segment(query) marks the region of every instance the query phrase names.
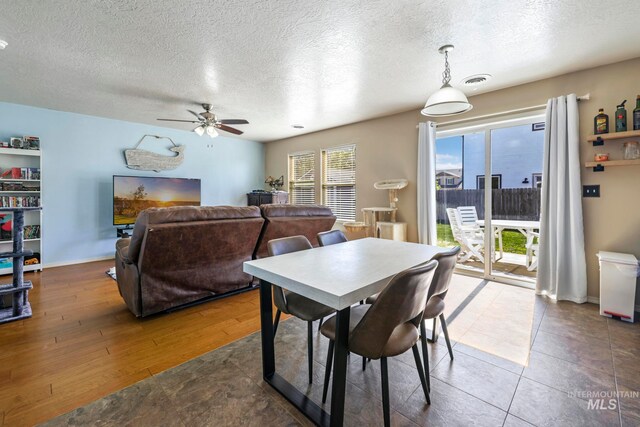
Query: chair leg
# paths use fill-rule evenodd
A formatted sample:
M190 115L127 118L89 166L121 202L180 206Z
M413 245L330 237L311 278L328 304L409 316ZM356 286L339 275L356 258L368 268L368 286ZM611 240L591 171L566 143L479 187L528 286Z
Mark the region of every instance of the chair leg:
M324 317L320 318L318 326L318 332L320 332L323 322L324 318L322 318Z
M412 348L414 358L419 375L424 394L426 400L429 405L431 404L429 393L429 389L428 389L425 377L425 373L423 370L422 362L421 364L418 348L416 343ZM429 375L427 372L426 376L428 377Z
M443 332L448 349L449 355L450 355L450 359L453 360L454 358L451 346L445 319L444 314L440 314L440 319L443 331Z
M383 408L384 418L384 427L390 427L390 409L389 394L388 375L387 358L382 356L381 361L381 369L382 391Z
M366 371L366 367L367 359L368 358L362 357L362 370L365 371Z
M281 314L281 310L279 308L276 312L276 314L273 328L273 332L274 340L276 334L280 318Z
M313 322L308 320L308 366L309 384L313 383L312 382L313 376Z
M437 327L437 322L438 318L434 316L433 321L433 326L432 333L431 342L437 342L438 338Z
M430 390L430 374L429 359L427 343L426 331L425 322L427 320L423 320L420 325L420 330L423 359L424 370L426 375L427 390Z
M328 391L329 381L331 373L333 359L334 347L334 341L330 339L329 343L327 357L325 372L325 376L323 388L322 404L326 403L326 400Z

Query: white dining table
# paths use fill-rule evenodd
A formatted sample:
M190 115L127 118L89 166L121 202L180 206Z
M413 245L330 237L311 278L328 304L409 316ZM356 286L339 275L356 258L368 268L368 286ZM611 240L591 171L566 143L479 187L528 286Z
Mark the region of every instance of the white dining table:
M527 242L533 238L533 234L535 231L540 229L540 221L510 220L493 219L495 220L491 220L491 226L494 231L493 235L499 237L499 249L501 256L503 253L502 233L505 229L516 230L525 236ZM478 220L477 223L480 227L485 227L485 220Z
M434 246L372 238L366 238L338 244L245 262L243 271L260 279L260 300L263 379L273 387L317 425L343 426L346 382L350 306L382 290L393 276L402 271L428 261L436 254L447 249ZM331 416L302 392L289 383L276 372L274 347L272 285L276 285L336 309L336 334L331 405Z

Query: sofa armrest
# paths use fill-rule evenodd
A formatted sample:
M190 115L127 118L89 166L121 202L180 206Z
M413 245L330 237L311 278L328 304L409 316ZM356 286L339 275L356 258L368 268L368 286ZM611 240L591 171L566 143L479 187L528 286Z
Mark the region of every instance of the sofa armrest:
M129 257L129 247L131 239L129 238L119 239L116 243L116 252L119 257L124 263L129 264L133 264L133 261Z

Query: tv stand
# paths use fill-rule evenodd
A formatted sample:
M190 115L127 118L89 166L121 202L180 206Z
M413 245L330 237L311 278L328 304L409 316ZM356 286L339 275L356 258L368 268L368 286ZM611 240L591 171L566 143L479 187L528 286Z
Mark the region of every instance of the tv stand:
M131 237L133 229L133 227L131 226L125 226L127 227L123 227L117 228L117 237L120 238L127 238Z

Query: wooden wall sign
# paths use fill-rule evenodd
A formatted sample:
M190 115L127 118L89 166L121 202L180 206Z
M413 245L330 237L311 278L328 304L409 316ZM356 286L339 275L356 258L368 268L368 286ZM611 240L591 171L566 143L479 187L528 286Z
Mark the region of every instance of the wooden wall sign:
M172 138L155 135L144 135L139 141L133 149L124 150L126 164L129 169L142 170L159 172L163 170L170 170L175 169L183 163L185 146L175 144ZM167 139L174 145L168 150L178 155L163 155L143 149L138 149L138 147L146 137L153 137L157 139Z

